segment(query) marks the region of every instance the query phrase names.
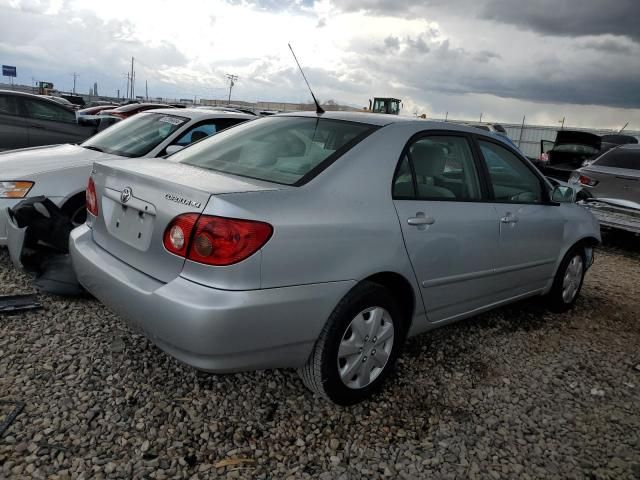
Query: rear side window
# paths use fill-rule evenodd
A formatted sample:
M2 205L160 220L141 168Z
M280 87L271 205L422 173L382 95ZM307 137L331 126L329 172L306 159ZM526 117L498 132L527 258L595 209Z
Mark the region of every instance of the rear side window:
M405 198L414 195L417 199L451 201L472 201L481 199L480 183L469 143L466 137L441 135L421 138L409 146L407 154L402 160L395 176L393 193L396 198Z
M640 170L640 149L635 150L619 149L614 149L606 153L593 163L599 166L619 168L636 170Z
M216 171L283 184L294 185L326 161L330 162L377 127L367 124L320 118L302 117L271 117L250 122L231 129L171 156L170 160Z
M47 102L30 99L24 99L28 116L35 119L72 123L76 123L75 113L70 111L63 107L59 106L52 102Z
M0 95L0 114L18 115L18 109L16 100L14 96L6 95Z
M496 144L480 140L479 145L488 170L495 199L500 202L513 203L542 203L542 187L540 179L529 169L519 157L505 148Z
M182 135L175 143L176 145L185 146L189 145L192 143L213 135L227 128L242 122L245 120L237 119L219 119L205 122L199 124Z

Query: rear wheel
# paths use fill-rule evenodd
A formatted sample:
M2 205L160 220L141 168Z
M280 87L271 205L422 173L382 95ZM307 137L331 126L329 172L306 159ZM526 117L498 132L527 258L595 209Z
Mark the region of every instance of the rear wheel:
M549 305L551 309L557 312L563 312L568 310L574 305L582 286L586 269L586 257L583 247L575 246L564 257L556 274L552 288L548 295Z
M401 311L391 293L383 287L374 283L365 282L352 289L341 301L332 313L319 337L307 364L299 372L306 386L311 390L341 405L349 405L362 401L378 390L392 369L401 349L405 336L405 329Z

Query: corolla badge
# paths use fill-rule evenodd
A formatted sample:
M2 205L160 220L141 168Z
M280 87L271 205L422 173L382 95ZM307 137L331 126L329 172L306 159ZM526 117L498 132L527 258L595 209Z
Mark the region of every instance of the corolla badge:
M201 206L201 202L194 201L175 194L167 193L165 196L166 199L177 203L189 206L196 208L200 208Z
M130 199L132 196L132 191L131 187L126 187L122 190L121 194L120 199L122 203L127 203Z

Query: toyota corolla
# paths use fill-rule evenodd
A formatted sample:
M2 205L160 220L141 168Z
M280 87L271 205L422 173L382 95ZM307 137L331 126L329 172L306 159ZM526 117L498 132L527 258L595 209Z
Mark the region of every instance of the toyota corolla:
M525 297L542 295L555 311L570 308L576 300L600 236L597 220L585 209L575 204L570 186L552 187L527 159L507 143L475 128L382 115L335 112L322 114L308 113L272 116L235 127L171 156L168 161L96 162L87 189L88 222L71 233L70 248L79 281L102 302L140 329L165 352L198 369L215 372L285 367L298 369L307 387L341 405L358 402L377 390L388 376L406 338Z

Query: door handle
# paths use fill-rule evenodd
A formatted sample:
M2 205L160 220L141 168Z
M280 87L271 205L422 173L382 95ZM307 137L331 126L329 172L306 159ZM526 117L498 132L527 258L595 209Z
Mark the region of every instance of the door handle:
M415 217L411 217L407 219L407 223L412 226L420 226L431 225L435 223L435 219L431 217L425 216L423 212L418 212Z
M518 222L519 221L518 217L508 212L506 215L501 218L501 222L504 223L510 224L510 223L514 224Z

